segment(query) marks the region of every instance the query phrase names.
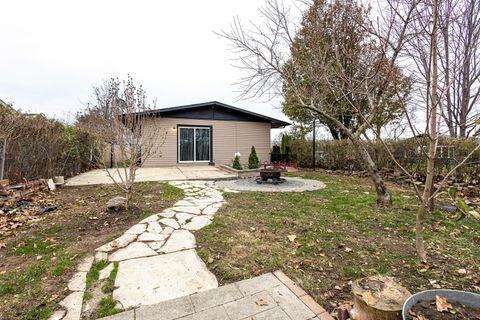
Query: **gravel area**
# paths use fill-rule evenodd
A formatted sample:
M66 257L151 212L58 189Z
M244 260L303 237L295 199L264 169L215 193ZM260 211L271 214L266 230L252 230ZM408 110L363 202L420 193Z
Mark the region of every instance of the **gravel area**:
M259 184L253 179L244 179L232 180L218 181L214 184L219 188L229 190L241 191L262 192L297 192L310 191L322 189L326 186L323 182L317 180L313 180L287 177L286 182L275 185L265 183Z

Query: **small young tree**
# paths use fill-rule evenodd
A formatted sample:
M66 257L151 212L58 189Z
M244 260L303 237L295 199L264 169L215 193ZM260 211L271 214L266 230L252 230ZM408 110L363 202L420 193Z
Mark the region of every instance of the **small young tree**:
M259 167L259 160L254 146L251 147L251 152L249 156L248 163L248 168L251 169L255 169Z
M240 162L240 156L237 152L235 155L234 161L233 159L232 167L237 170L242 170L243 168Z
M147 102L145 92L141 86L135 86L132 78L128 77L126 81L121 82L117 79L112 79L101 87L94 88L94 93L96 100L93 105L89 106L86 111L77 117L78 125L86 128L97 137L97 142L103 150L112 149L113 158L108 160L101 156L96 160L103 165L108 175L117 187L125 193L127 208L134 193L134 186L137 170L147 159L156 154L160 153L160 149L165 140L167 131L153 124L153 119L148 111L152 109Z

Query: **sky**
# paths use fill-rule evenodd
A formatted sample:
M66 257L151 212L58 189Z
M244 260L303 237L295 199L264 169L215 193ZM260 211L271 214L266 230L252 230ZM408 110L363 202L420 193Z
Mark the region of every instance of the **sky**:
M234 16L238 16L245 21L259 21L258 7L264 3L260 0L199 0L167 1L141 0L132 1L114 0L86 0L82 1L60 0L0 1L0 29L2 44L0 55L0 99L13 103L15 107L33 113L43 113L49 116L70 121L75 113L83 108L86 102L92 98L92 87L112 77L125 79L129 73L137 84L142 84L150 100L156 100L158 108L215 100L284 120L289 120L278 110L281 100L265 101L237 100L239 87L234 84L244 74L232 65L235 54L229 50L229 42L215 35L213 31L228 30Z

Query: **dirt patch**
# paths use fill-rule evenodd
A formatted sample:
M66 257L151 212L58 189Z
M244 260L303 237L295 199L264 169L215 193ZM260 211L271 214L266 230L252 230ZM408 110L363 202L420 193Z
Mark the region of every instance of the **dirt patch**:
M64 187L47 195L58 209L39 216L39 219L28 225L17 229L15 234L0 240L4 244L0 248L0 319L47 319L57 303L68 293L66 286L75 269L76 265L83 256L94 252L94 249L116 238L131 226L147 216L161 211L183 197L184 192L165 183L150 182L136 184L137 191L128 210L118 213L106 211L106 202L113 197L120 194L113 185L72 187Z

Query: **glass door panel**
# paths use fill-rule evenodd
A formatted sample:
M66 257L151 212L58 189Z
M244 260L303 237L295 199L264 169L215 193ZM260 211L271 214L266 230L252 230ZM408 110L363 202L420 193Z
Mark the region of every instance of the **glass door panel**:
M195 145L194 138L194 128L179 128L179 161L194 161L194 155L195 157L194 150Z
M195 161L209 161L210 159L210 129L208 128L196 128L195 131L196 152L195 156Z

